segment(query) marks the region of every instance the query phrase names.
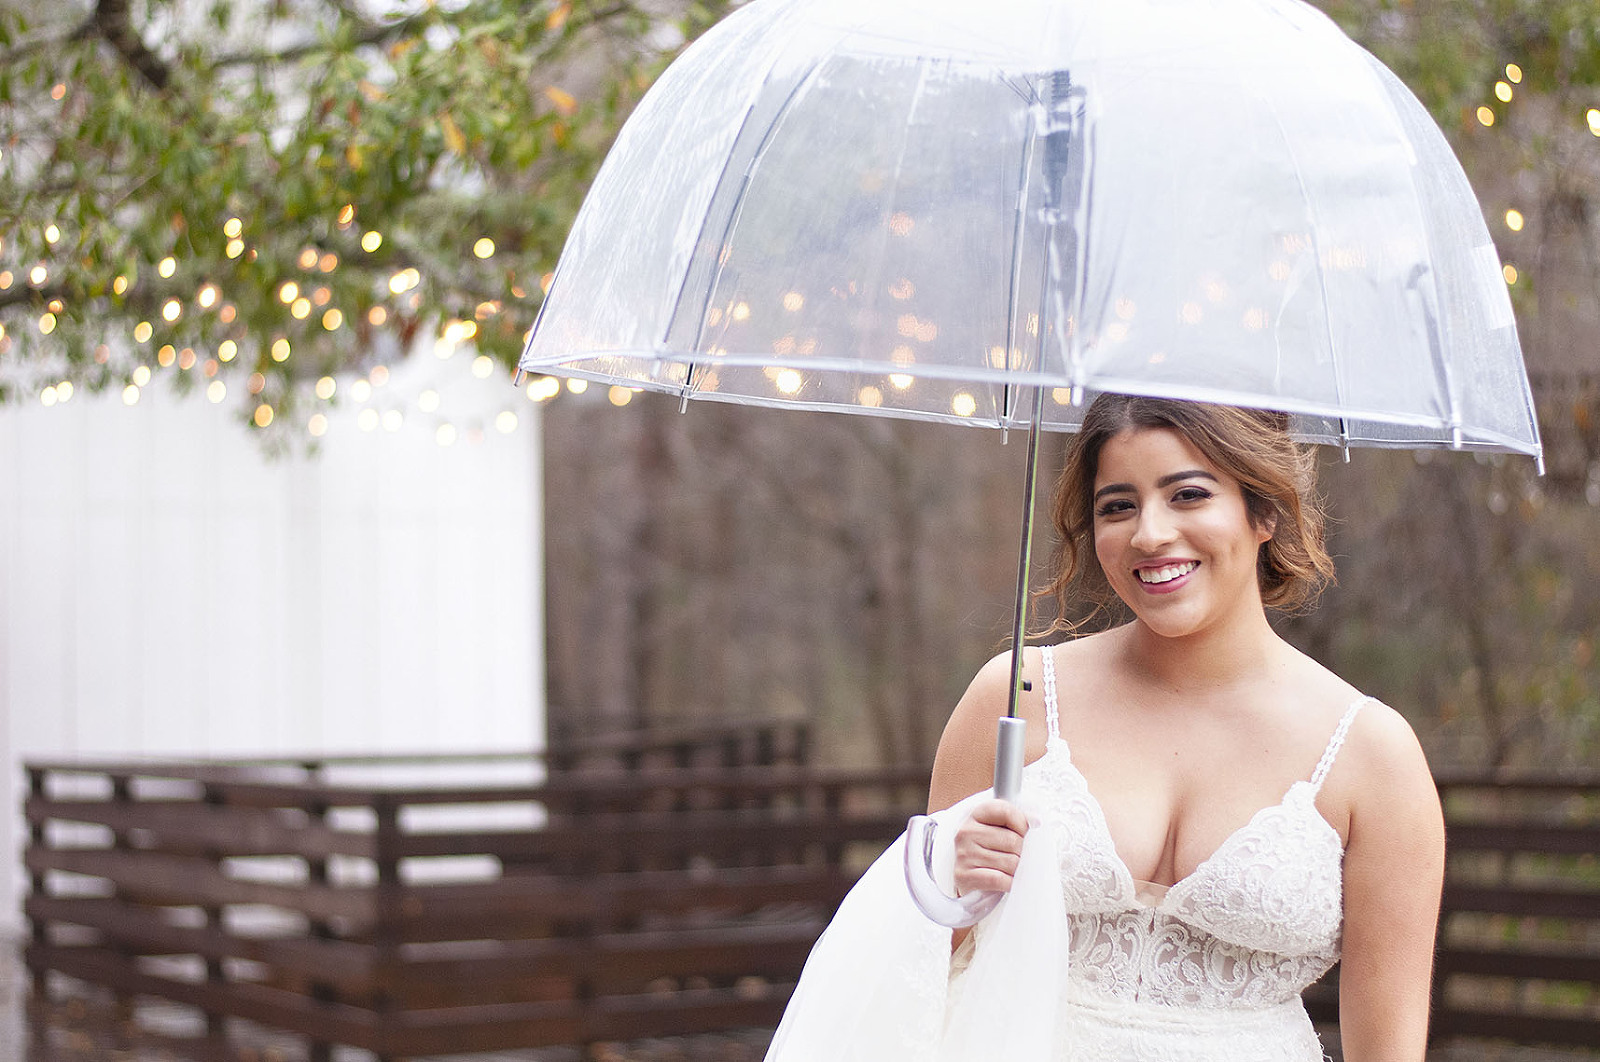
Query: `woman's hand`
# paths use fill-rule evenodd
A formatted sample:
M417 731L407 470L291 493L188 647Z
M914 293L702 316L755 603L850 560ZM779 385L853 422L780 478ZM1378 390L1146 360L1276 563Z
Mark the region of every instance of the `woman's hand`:
M1022 850L1023 838L1029 829L1026 817L1016 805L1007 801L992 799L978 804L956 832L954 843L954 882L958 896L975 891L1010 892Z

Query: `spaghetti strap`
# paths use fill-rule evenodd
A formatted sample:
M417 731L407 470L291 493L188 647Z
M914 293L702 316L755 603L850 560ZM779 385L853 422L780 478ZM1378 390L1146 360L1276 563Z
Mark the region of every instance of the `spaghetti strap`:
M1047 734L1050 740L1060 740L1059 711L1056 682L1056 676L1053 657L1053 646L1045 646L1040 648L1043 673L1043 688L1046 711Z
M1359 699L1346 710L1338 724L1310 779L1310 785L1313 793L1319 792L1323 782L1346 738L1350 726L1361 708L1367 703L1377 699L1367 696Z

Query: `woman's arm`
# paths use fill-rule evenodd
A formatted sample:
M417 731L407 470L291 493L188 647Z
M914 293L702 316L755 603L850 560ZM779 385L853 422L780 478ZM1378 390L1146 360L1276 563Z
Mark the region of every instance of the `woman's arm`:
M976 675L946 724L934 763L928 805L930 812L940 810L992 785L994 764L996 720L1005 713L1009 691L1011 654L1003 653L989 661ZM1008 891L1019 860L1028 821L1018 808L1007 802L992 800L979 803L957 830L954 841L956 894L974 891ZM968 931L957 930L954 940L958 946Z
M1358 719L1345 755L1358 770L1348 782L1350 815L1344 867L1344 921L1340 987L1340 1034L1345 1062L1422 1062L1425 1055L1433 958L1445 859L1444 825L1437 791L1416 737L1404 719L1386 706L1371 705Z

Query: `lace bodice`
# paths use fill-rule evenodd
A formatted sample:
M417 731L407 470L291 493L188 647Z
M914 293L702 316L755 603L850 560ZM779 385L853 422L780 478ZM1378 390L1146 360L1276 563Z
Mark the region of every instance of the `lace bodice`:
M1069 994L1106 1002L1207 1008L1262 1007L1288 1003L1338 961L1342 918L1342 842L1315 806L1315 797L1364 699L1346 711L1311 777L1293 784L1279 803L1260 810L1190 874L1155 898L1139 886L1117 853L1102 810L1061 737L1052 653L1043 653L1048 740L1046 754L1025 768L1021 800L1055 836L1070 932Z

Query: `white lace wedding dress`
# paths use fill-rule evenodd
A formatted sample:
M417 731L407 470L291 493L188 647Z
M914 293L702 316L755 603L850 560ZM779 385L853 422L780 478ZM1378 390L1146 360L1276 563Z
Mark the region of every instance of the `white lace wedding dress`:
M1299 995L1339 959L1342 917L1342 843L1315 807L1315 797L1364 699L1348 708L1310 777L1293 784L1279 803L1262 809L1188 876L1167 889L1137 882L1117 854L1102 811L1060 737L1052 653L1043 653L1048 739L1046 754L1026 767L1019 803L1033 820L1010 896L973 932L970 963L962 953L950 960L950 932L927 921L911 903L902 879L903 837L862 877L815 948L767 1056L768 1062L1307 1062L1324 1057ZM944 830L953 830L982 792L935 816Z

